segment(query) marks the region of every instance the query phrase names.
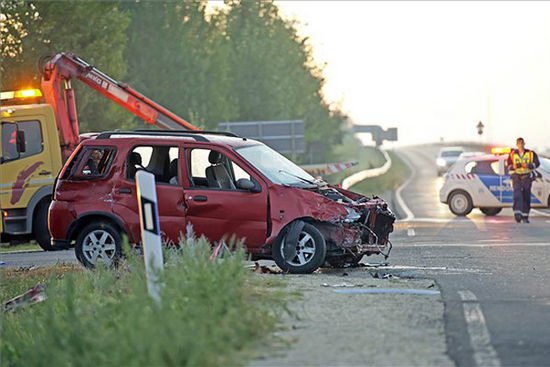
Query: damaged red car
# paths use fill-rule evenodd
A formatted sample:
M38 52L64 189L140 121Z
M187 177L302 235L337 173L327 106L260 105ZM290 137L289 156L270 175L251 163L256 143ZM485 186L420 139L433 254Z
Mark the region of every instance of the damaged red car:
M326 264L337 267L357 263L364 255L381 254L387 257L391 249L390 235L395 218L383 199L366 197L328 184L314 178L292 162L262 143L227 133L156 131L103 132L82 142L63 168L58 179L49 213L49 227L54 247L65 248L74 245L77 258L88 268L100 261L110 263L122 254L121 239L125 234L131 243L140 244L140 230L135 175L139 169L155 174L161 230L165 244L176 245L190 223L196 235L205 237L213 243L235 236L240 239L253 259L273 259L282 270L292 273L309 273Z

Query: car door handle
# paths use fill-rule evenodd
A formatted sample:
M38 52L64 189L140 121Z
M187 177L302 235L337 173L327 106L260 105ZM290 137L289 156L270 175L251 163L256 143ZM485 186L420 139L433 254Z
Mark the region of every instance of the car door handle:
M39 172L39 175L49 175L53 172L49 171L43 170Z
M194 200L200 202L206 202L208 200L207 197L207 196L202 195L198 195L194 197Z
M131 188L120 188L118 191L119 194L131 194L132 192Z

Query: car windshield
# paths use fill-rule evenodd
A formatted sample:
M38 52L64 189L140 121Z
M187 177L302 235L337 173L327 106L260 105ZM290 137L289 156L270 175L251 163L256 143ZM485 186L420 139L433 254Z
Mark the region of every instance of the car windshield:
M455 150L457 151L442 151L440 155L442 156L440 157L456 157L461 156L459 155L463 153L463 151Z
M277 184L294 186L309 187L318 185L316 179L294 163L268 146L261 144L257 145L235 148L236 152L256 168L271 181Z
M544 158L540 158L540 167L545 171L550 173L550 159Z

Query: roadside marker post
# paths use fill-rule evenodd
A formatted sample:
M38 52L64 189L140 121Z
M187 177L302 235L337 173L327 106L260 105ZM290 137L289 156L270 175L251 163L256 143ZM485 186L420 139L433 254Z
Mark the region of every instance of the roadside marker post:
M161 240L155 179L154 175L140 169L136 174L137 192L137 196L139 209L141 234L143 249L146 272L148 294L158 303L161 303L160 292L160 286L159 275L163 270L162 242Z

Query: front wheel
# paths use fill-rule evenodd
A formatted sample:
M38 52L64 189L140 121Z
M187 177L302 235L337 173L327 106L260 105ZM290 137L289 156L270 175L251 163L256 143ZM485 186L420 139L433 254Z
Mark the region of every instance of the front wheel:
M273 258L277 265L285 272L297 274L308 274L313 272L321 266L325 262L326 252L326 243L323 236L316 227L308 223L305 223L299 234L295 243L289 243L289 235L288 230L284 235L281 240L277 241L273 246L272 251Z
M121 256L122 252L121 247L122 238L118 228L107 222L99 222L97 223L92 223L85 227L80 233L77 238L75 248L75 254L78 260L87 268L95 268L99 263L109 266L114 265Z
M454 191L450 196L448 201L450 210L452 213L458 216L466 216L471 213L473 207L472 200L469 194L464 191L460 190L458 191Z
M480 211L487 216L495 216L501 212L502 210L502 208L480 208Z

